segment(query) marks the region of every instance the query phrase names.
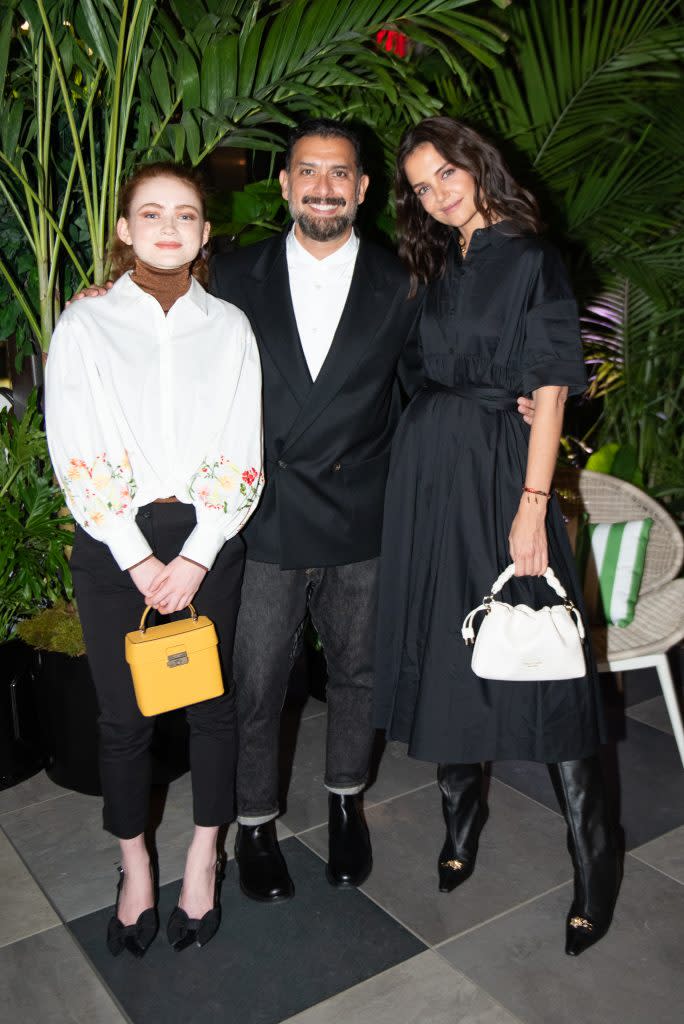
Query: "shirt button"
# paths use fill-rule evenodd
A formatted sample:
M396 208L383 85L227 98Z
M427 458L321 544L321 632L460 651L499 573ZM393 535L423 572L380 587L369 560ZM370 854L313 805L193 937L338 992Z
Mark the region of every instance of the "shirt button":
M285 470L289 467L288 466L287 462L283 460L279 460L278 462L278 466L281 470Z
M340 463L339 462L335 462L331 467L333 472L339 472L342 468Z

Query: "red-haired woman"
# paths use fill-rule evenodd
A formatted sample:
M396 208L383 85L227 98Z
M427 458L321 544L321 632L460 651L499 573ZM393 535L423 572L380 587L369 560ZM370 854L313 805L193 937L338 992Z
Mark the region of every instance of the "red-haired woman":
M571 680L512 682L481 679L471 671L471 653L461 639L461 623L512 560L517 578L509 584L512 600L538 608L548 604L551 591L540 577L550 563L577 605L581 599L562 517L551 490L566 396L583 392L585 381L576 305L558 252L541 237L536 200L515 182L495 147L467 126L443 116L425 120L407 132L398 153L396 181L400 254L410 271L414 287L427 285L419 331L427 383L405 412L395 438L386 498L377 657L377 724L386 727L388 736L408 742L410 755L437 763L447 834L438 862L440 891L449 892L471 875L486 811L482 801L482 762L503 758L547 762L567 824L576 887L566 926L566 952L575 956L599 939L609 927L619 883L619 862L607 811L597 752L603 733L597 674L587 647L587 675ZM518 393L535 397L535 414L531 432L515 412Z
M113 255L115 284L104 297L85 299L69 307L59 319L51 345L46 378L46 414L48 439L54 467L77 525L71 564L76 595L99 705L100 766L104 800L103 825L120 840L121 864L116 906L106 940L114 956L124 949L142 957L158 930L155 887L145 842L150 784L150 744L154 722L139 712L124 654L124 634L135 627L147 603L166 615L178 612L192 602L216 624L226 692L222 696L188 707L194 825L178 903L167 925L168 939L176 949L209 941L220 923L219 886L222 869L215 850L218 828L233 817L235 745L234 697L230 687L232 646L243 567L243 544L238 534L254 508L261 489L261 373L256 345L247 319L236 307L208 295L200 283L205 267L203 252L209 233L202 185L194 173L169 163L139 168L122 189Z

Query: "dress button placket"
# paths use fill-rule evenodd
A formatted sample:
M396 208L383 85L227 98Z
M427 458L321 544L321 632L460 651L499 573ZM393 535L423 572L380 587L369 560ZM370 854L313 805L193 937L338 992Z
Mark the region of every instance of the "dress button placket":
M160 406L162 441L165 457L165 476L168 480L172 474L172 468L174 463L173 444L173 419L172 415L173 399L173 354L168 319L160 310L162 318L158 328L158 335L160 347Z

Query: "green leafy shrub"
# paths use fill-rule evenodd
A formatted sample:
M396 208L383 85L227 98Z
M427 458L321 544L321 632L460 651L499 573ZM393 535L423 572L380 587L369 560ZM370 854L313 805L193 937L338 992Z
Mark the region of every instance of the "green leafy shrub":
M60 600L72 596L71 576L65 550L72 542L72 521L65 512L63 496L54 480L35 392L21 421L10 408L0 411L0 594L0 642L7 640L14 632L19 621Z

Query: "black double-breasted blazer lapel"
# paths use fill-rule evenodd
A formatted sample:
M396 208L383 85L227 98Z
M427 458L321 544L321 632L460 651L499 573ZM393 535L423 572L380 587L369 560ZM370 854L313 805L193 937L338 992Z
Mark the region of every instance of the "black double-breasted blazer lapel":
M260 257L248 273L244 274L241 281L248 304L247 312L261 342L300 405L305 404L313 383L301 345L292 302L285 251L285 234L270 246L263 249Z

